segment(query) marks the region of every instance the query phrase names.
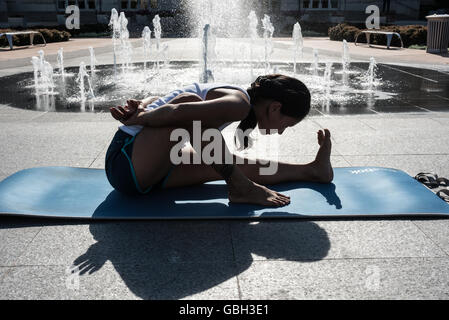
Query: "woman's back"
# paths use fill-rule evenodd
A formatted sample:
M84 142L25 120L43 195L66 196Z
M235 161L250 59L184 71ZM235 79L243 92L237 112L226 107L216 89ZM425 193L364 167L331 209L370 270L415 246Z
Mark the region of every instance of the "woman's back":
M166 104L174 98L180 94L187 93L192 93L198 95L202 100L206 100L207 94L210 90L219 88L223 88L236 89L242 91L248 97L248 101L250 98L246 90L239 86L230 84L218 83L194 83L179 89L175 90L149 104L145 109L150 110ZM123 125L118 128L133 136L137 134L144 127L139 125L127 126ZM225 128L227 124L219 128L221 130Z

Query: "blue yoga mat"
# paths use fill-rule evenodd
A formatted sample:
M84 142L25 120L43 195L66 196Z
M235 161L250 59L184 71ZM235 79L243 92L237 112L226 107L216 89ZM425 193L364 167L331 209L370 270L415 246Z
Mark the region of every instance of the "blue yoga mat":
M103 169L96 169L65 167L38 167L19 171L0 182L0 213L10 215L68 218L113 219L178 219L273 218L310 217L413 216L417 215L431 216L438 215L449 216L449 205L420 183L402 171L390 168L374 167L356 167L334 168L334 181L329 184L303 182L283 183L270 187L291 197L291 203L286 207L274 208L243 204L229 204L227 197L227 189L223 180L195 186L152 191L149 195L127 196L115 191L108 182Z

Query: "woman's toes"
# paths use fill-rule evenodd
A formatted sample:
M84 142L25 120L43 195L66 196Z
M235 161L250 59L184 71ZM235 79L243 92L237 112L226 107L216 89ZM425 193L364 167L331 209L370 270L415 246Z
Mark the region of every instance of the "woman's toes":
M324 140L325 137L322 131L320 131L322 130L318 131L318 143L321 145Z

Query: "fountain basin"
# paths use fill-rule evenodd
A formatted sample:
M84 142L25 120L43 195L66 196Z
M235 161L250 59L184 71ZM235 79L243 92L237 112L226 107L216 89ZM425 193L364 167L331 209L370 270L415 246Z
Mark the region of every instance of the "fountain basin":
M293 75L293 63L273 63L272 67L275 72L297 77L311 89L313 114L361 114L377 112L406 112L449 111L449 75L431 70L389 65L378 65L376 86L369 88L365 82L364 76L369 68L369 63L351 63L351 72L347 74L343 73L341 63L333 63L333 73L324 86L325 62L319 64L317 75L312 75L310 63L301 63L297 65L297 73ZM145 71L143 63L133 63L131 70L122 72L120 67L115 77L113 65L97 65L91 79L95 98L82 100L80 94L79 85L76 81L79 67L66 68L64 77L59 74L54 75L55 83L54 94L35 95L33 72L21 73L0 78L0 103L19 108L44 111L65 112L108 112L109 107L124 104L128 98L141 99L148 96L162 96L175 89L198 81L200 74L199 62L172 61L158 72L151 61ZM252 82L249 64L245 62L239 63L222 61L215 64L214 82L231 83L247 87ZM253 64L252 71L255 76L265 74L265 65L259 62Z

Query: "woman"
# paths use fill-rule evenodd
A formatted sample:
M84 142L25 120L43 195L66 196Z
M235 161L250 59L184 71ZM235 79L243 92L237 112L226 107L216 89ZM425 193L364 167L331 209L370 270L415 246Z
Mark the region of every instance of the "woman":
M171 150L179 142L170 140L170 135L175 128L183 128L192 134L194 121L200 120L202 129L213 128L221 130L233 121L240 121L235 139L245 148L250 144L243 132L247 133L258 125L259 129L269 130L275 129L281 135L286 128L299 123L310 111L310 92L302 82L294 78L278 74L258 77L246 91L238 86L212 84L195 84L172 92L163 98L147 99L142 101L128 100L128 105L109 108L112 116L123 124L114 136L106 155L106 173L109 181L116 190L129 194L145 194L157 188L164 188L197 184L209 181L224 179L227 183L229 200L235 203L247 203L271 206L282 206L290 203L289 197L262 185L291 181L309 181L327 183L333 180L333 171L330 161L331 146L330 133L327 129L317 131L320 148L314 162L302 165L277 162L277 171L271 175L261 175L259 169L263 166L258 163L251 163L231 154L232 162L224 161L230 153L221 135L223 150L222 160L211 164L196 164L182 163L174 166L170 158ZM186 146L181 152L190 159L197 152L201 154L201 150Z

